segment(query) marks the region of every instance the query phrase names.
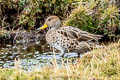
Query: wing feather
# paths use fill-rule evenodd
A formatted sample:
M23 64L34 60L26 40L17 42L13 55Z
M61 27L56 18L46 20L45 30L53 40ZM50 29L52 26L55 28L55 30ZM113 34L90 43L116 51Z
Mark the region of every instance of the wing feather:
M80 29L69 26L65 27L62 27L58 30L61 31L65 34L62 35L67 34L66 37L69 37L73 39L77 39L79 41L83 41L96 40L96 41L100 39L101 39L102 35L97 35L89 33L85 31L80 30Z

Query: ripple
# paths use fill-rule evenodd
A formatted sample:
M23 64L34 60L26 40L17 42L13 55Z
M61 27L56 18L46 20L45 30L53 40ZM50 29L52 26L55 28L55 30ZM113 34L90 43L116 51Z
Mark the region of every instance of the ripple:
M49 66L53 65L54 58L55 59L56 59L58 64L61 65L63 61L63 58L60 57L60 53L54 55L53 52L49 52L50 50L48 45L47 47L40 45L35 45L29 46L25 47L27 46L17 45L5 45L7 46L3 46L0 50L0 67L7 68L11 68L15 67L15 59L20 59L20 65L21 65L23 69L28 70L34 70L35 67L38 68L38 69L47 65ZM70 57L75 57L78 55L75 53L69 53L64 55L66 56L64 57L72 58Z

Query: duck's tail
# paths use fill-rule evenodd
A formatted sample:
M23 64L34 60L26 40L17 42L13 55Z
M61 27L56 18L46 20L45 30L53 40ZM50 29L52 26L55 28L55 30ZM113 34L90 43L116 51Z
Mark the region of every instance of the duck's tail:
M94 40L98 40L102 38L103 36L104 35L100 35L90 34L90 35L93 39Z

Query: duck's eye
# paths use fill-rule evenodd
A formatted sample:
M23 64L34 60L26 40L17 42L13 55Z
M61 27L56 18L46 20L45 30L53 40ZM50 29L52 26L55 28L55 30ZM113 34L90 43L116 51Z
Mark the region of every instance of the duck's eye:
M51 19L48 19L48 21L51 21Z

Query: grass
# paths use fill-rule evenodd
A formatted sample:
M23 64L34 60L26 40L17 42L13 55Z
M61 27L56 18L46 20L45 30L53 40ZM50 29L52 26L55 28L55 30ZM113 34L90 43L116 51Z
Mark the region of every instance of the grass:
M22 70L19 66L19 64L16 64L16 67L12 69L8 68L0 68L0 80L120 80L120 40L119 42L111 43L107 46L104 47L106 48L96 49L92 50L89 54L87 54L82 58L77 60L76 63L72 64L69 63L65 65L64 62L61 67L57 66L57 62L56 64L54 60L53 62L53 66L47 66L40 69L36 69L33 71L29 72Z
M119 27L120 22L119 15L120 17L119 13L119 9L116 5L111 3L111 1L107 0L83 0L79 1L79 6L77 8L73 9L71 13L68 17L64 22L64 25L76 27L83 30L87 31L91 33L98 34L106 35L109 39L113 38L117 38L119 36L120 32Z
M16 29L22 26L26 29L31 29L35 26L36 28L42 24L43 24L44 18L52 14L59 15L60 18L66 18L68 15L68 19L65 21L64 25L68 25L80 28L80 29L85 30L92 33L108 35L109 36L113 36L120 33L120 28L119 30L120 23L118 11L118 7L114 4L110 3L110 1L108 0L62 0L64 1L58 0L52 0L54 1L48 0L30 0L32 1L26 0L16 0L12 1L6 0L7 1L0 0L2 3L0 7L2 6L0 14L1 14L0 21L2 23L0 27L5 28L10 27L8 28L16 27ZM61 68L56 62L56 60L53 60L53 66L47 66L40 69L41 70L35 69L34 71L30 72L25 71L21 69L19 65L19 61L17 62L16 60L16 64L15 68L0 68L0 80L120 80L120 41L115 43L111 43L104 48L92 50L90 53L79 59L73 64L72 65L70 61L66 64L64 64L64 60ZM0 38L5 36L5 38L8 34L6 30L0 30Z

